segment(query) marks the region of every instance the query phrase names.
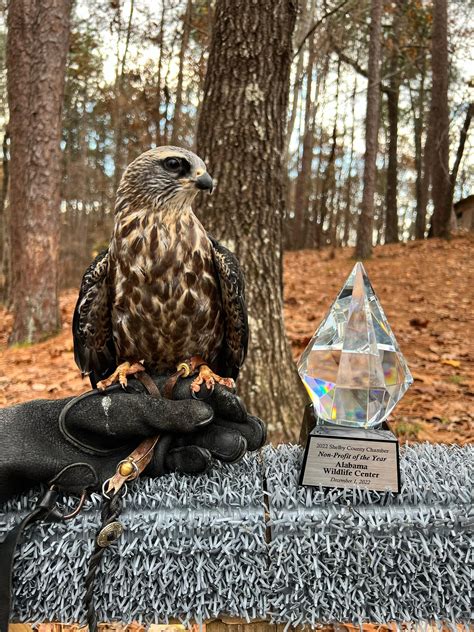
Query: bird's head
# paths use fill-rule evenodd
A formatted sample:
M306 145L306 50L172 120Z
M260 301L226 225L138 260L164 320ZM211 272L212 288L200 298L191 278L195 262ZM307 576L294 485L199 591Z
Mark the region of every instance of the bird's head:
M157 208L172 206L177 208L188 207L199 191L207 191L211 193L213 189L213 180L207 172L205 163L195 154L188 150L171 146L163 146L148 151L142 154L129 165L123 175L118 192L118 200L126 198L130 202L144 203Z

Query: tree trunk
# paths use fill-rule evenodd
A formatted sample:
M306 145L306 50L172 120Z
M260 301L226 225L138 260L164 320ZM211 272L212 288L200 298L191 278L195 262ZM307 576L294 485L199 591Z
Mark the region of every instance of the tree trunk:
M334 179L334 185L331 194L330 207L332 210L330 218L330 223L328 228L329 244L333 249L341 245L340 227L342 215L342 192L343 170L342 166L340 166L337 171L337 175ZM342 138L345 138L346 132L346 122L344 119L344 128L342 134Z
M449 190L449 121L448 98L448 52L447 29L447 0L433 0L433 7L432 50L432 96L431 101L430 124L432 128L432 147L431 180L433 207L434 207L430 235L434 237L440 237L449 238L450 232L451 207L447 205Z
M388 149L388 158L386 182L386 206L385 243L395 243L399 242L398 229L398 208L397 201L398 179L398 133L399 111L400 80L399 53L399 33L402 7L400 0L395 4L395 12L393 20L393 36L391 40L392 44L389 67L389 83L387 95L388 125L389 142Z
M334 166L336 154L337 142L337 127L339 115L339 91L340 69L340 62L338 59L337 74L337 83L335 99L335 114L331 139L331 146L327 164L323 177L321 185L320 208L316 226L316 247L320 248L327 245L327 238L324 230L324 226L328 210L328 201L330 185L335 186L334 175ZM331 208L331 213L335 211Z
M319 70L318 85L318 98L317 109L319 112L320 123L318 137L314 146L319 149L317 159L317 164L315 172L312 178L312 202L308 208L308 212L305 218L305 226L304 233L305 235L304 248L318 248L320 227L318 221L319 204L321 197L323 166L323 162L325 159L324 150L328 140L325 128L327 102L325 98L330 58L329 54L325 57L323 68ZM313 138L316 138L316 110L313 125Z
M376 163L378 143L379 118L380 112L380 73L381 51L381 21L383 0L372 0L369 49L368 69L367 106L366 112L365 133L366 145L364 163L363 194L360 214L358 222L355 255L358 259L368 258L372 253L372 240L374 213L374 200L376 181Z
M287 127L285 145L286 162L289 164L290 152L290 144L296 120L296 116L298 111L300 92L303 79L303 73L304 51L301 51L298 57L295 73L295 79L293 87L293 96L291 106L290 114Z
M355 76L351 100L351 118L352 122L351 131L350 150L346 188L344 215L344 230L342 240L342 245L347 246L349 241L351 226L353 200L352 199L352 171L354 159L355 122L356 97L357 95L357 76Z
M390 90L387 103L388 111L388 132L389 136L386 193L386 208L385 243L396 243L399 241L398 232L398 213L397 198L398 176L398 160L397 156L398 144L399 92L398 78L392 76L390 80Z
M9 153L8 149L9 141L9 132L7 127L4 133L2 148L2 185L0 193L0 303L6 303L8 295L9 263L9 250L8 225L6 209L6 203L8 190L9 174Z
M430 193L431 179L432 147L432 134L429 127L426 137L423 153L423 174L421 182L420 199L420 208L419 215L417 211L416 227L418 238L424 238L426 230L426 216Z
M9 177L9 163L8 154L9 134L8 127L4 133L2 145L2 185L0 191L0 220L1 222L3 217L7 196Z
M154 110L155 118L155 143L157 147L163 145L163 137L161 129L161 110L162 88L161 84L162 82L162 74L163 54L165 46L164 33L164 29L166 5L163 1L161 13L159 36L160 49L158 61L157 76L157 86L156 101Z
M185 14L183 18L183 28L180 51L175 103L174 108L171 144L174 145L178 144L180 138L182 123L183 86L184 72L184 64L185 56L188 46L190 32L191 28L192 6L192 0L188 0Z
M124 51L121 60L119 43L120 37L120 16L118 20L118 34L116 70L114 89L114 110L113 114L114 122L114 142L115 146L114 157L114 192L118 189L123 172L123 119L122 104L125 97L123 93L125 72L131 36L134 10L134 0L130 0L130 6L127 27ZM117 10L120 11L120 5L117 3Z
M300 93L304 76L303 70L305 54L303 47L296 56L297 58L290 110L290 114L288 120L285 144L286 162L288 167L290 160L290 144L298 110ZM298 7L299 13L293 36L293 41L300 42L308 27L308 22L314 13L315 9L316 0L311 0L308 4L308 0L302 0Z
M274 438L294 438L305 400L285 332L282 309L282 222L284 214L284 170L285 130L288 101L291 41L296 15L296 3L291 0L217 0L215 18L202 106L197 133L197 147L210 172L217 180L216 194L200 206L200 215L205 226L237 254L246 275L246 289L250 327L250 341L249 354L239 382L241 392L250 410L265 419Z
M418 95L418 108L412 97L412 107L414 122L415 157L416 177L416 204L415 239L422 239L425 237L426 225L426 214L428 199L430 176L430 161L431 153L429 143L429 129L426 135L425 146L423 151L422 141L425 116L425 91L426 69L426 55L423 50L422 55L420 77L420 85Z
M11 295L14 318L11 342L34 342L58 330L60 322L58 304L58 255L61 161L60 147L62 110L66 59L68 48L71 1L65 0L45 0L27 1L15 0L8 5L7 78L10 119L10 179L9 202L11 261Z
M296 180L294 198L294 220L293 241L292 245L294 249L303 248L305 236L304 231L305 219L309 212L309 203L314 140L313 127L314 129L313 119L314 111L312 95L313 75L313 69L315 56L314 47L314 40L310 39L307 68L306 94L304 123L303 146L302 150L301 167Z
M458 172L464 151L465 143L474 112L474 103L470 103L467 108L465 120L461 130L459 143L454 164L450 176L447 201L446 204L451 210L453 203L454 191Z

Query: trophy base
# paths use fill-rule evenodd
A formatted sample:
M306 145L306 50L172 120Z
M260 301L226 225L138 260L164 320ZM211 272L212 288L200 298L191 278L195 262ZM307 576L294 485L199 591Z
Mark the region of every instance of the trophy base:
M303 486L333 488L364 489L398 494L400 490L399 457L399 448L397 439L386 424L376 429L351 428L329 424L316 425L316 417L311 409L314 425L309 418L309 411L305 410L305 419L309 424L305 451L299 484ZM303 432L299 442L305 441Z

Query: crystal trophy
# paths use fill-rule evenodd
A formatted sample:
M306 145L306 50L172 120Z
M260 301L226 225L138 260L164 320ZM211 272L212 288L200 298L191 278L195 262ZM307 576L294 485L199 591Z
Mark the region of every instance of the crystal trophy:
M298 363L298 371L313 404L306 408L300 440L306 447L300 481L301 485L343 488L358 488L399 493L399 460L398 443L385 420L411 384L413 379L362 264L357 263L327 314L303 353Z

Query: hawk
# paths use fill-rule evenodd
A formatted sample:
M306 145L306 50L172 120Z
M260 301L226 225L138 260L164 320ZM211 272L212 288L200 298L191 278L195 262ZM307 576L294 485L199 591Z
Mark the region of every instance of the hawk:
M84 375L89 375L92 385L102 390L118 380L125 387L128 376L144 370L161 373L173 372L182 361L199 369L191 388L196 392L203 382L211 389L216 381L231 386L237 377L247 352L248 328L243 275L236 256L208 234L192 210L191 204L199 191L212 192L213 182L202 160L191 151L167 145L145 152L127 167L117 191L113 234L108 248L98 255L85 272L73 318L74 358Z

